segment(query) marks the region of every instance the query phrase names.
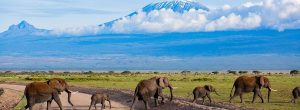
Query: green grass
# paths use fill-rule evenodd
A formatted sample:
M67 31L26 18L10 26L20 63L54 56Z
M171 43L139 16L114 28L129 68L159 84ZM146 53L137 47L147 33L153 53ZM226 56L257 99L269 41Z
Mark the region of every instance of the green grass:
M215 75L205 74L0 74L0 81L10 81L23 82L40 81L44 81L51 78L65 78L70 85L90 87L97 87L114 88L127 89L134 90L135 87L140 80L150 78L154 76L163 76L168 77L172 84L177 89L174 89L174 93L176 96L180 96L192 98L192 96L188 96L196 86L202 86L206 84L213 85L218 91L221 96L217 96L213 92L212 97L214 101L223 102L228 102L231 88L234 81L240 75L224 74ZM253 93L244 94L244 100L247 102L244 104L239 104L239 97L234 98L234 104L241 106L268 109L286 109L284 110L300 109L300 98L298 104L289 103L292 97L291 91L294 87L299 86L300 76L294 76L282 74L273 75L266 75L270 80L272 88L279 90L276 92L272 92L270 99L271 103L260 103L260 100L257 96L256 103L252 104L251 102ZM263 88L262 91L265 101L267 101L267 89ZM167 93L168 93L168 90L163 90Z

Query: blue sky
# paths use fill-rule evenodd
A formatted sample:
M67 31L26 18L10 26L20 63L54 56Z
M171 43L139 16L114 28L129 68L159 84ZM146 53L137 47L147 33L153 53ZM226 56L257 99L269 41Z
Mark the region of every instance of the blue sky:
M162 0L0 0L0 32L4 31L12 24L18 24L21 20L25 20L39 28L52 29L62 29L68 27L79 27L99 24L121 17L126 15L138 9L143 7L148 4L153 2L164 1ZM232 6L237 6L243 3L248 2L257 2L260 0L198 0L210 8L222 7L226 4Z

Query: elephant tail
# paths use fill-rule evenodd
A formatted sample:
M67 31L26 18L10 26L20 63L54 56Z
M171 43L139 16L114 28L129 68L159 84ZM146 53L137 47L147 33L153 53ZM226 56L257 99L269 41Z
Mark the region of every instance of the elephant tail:
M233 83L233 85L230 93L230 97L232 97L232 92L234 87L235 87Z

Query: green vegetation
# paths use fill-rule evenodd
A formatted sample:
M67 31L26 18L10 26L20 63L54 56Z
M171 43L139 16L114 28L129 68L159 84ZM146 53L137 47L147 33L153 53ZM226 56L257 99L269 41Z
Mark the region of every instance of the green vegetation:
M223 102L228 102L231 88L235 79L241 75L234 74L228 74L220 73L216 74L194 73L185 72L177 73L147 73L149 74L144 73L124 72L121 74L111 71L107 73L85 72L89 74L84 74L68 72L56 73L51 72L45 73L42 72L38 73L17 73L17 74L9 72L0 74L0 81L15 82L21 82L26 83L34 81L45 81L51 78L64 78L70 85L79 86L98 87L127 89L134 90L135 87L140 80L147 79L156 76L161 76L168 77L172 84L175 88L173 93L177 96L188 97L192 99L192 96L189 95L196 86L202 86L206 84L210 84L214 86L218 91L221 96L218 96L212 93L212 97L214 101ZM269 109L300 109L300 103L296 104L290 103L292 96L291 92L294 87L299 86L300 75L278 74L265 74L269 79L271 83L272 88L279 90L276 92L271 92L271 103L266 103L262 104L259 98L256 99L256 103L252 104L251 102L253 93L244 94L244 98L247 104L240 104L239 97L234 98L234 104L241 106L260 108ZM262 88L262 93L266 101L267 99L267 89ZM164 92L168 93L167 88ZM229 73L233 73L231 70ZM300 99L297 100L300 102Z

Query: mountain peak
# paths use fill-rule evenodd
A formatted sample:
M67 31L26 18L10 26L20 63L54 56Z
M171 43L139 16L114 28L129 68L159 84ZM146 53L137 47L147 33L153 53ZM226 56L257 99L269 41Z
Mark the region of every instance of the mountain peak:
M173 10L175 12L184 13L182 12L189 11L191 9L199 10L210 11L208 10L210 9L196 1L188 0L176 0L174 1L167 1L155 3L152 3L146 6L142 9L145 12L150 12L154 10L169 9Z
M27 22L28 21L23 20L17 25L11 25L9 28L9 30L30 30L35 29L35 27Z
M15 24L11 25L8 30L1 33L0 32L0 37L3 36L20 36L29 35L38 34L47 33L49 30L35 28L35 27L27 22L28 21L23 20L18 24L17 25Z

